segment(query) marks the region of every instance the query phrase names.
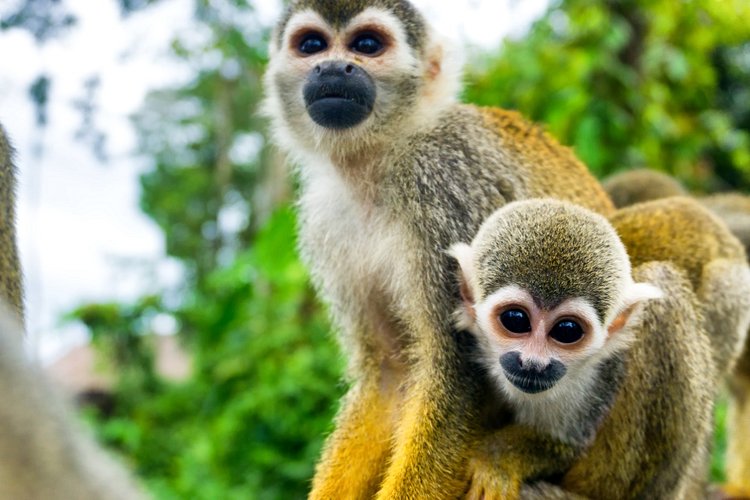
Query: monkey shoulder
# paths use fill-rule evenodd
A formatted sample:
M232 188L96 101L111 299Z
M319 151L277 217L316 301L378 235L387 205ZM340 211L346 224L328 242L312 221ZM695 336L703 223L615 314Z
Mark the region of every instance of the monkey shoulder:
M527 119L517 111L463 104L455 106L446 113L437 127L425 136L426 142L438 145L444 157L452 157L451 152L465 155L469 167L463 172L474 177L474 182L486 184L490 182L498 186L507 201L541 197L548 197L570 201L603 214L611 214L614 209L611 200L599 183L569 147L562 145L539 125Z

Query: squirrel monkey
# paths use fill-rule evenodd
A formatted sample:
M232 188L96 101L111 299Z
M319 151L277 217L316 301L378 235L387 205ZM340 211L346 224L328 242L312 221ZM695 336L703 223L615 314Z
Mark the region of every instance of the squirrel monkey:
M406 0L293 0L272 34L269 63L265 77L266 113L271 119L276 142L297 162L301 189L299 205L300 249L320 293L329 306L348 360L348 374L353 384L345 398L314 475L311 499L347 498L414 499L457 498L464 490L469 451L479 435L484 383L465 353L470 337L454 328L451 312L458 301L451 258L443 251L456 241L469 241L487 216L509 201L545 196L570 201L606 215L614 210L602 187L569 150L515 112L459 104L460 68L450 50L434 33L417 10Z
M477 336L479 359L500 396L514 411L514 423L492 433L472 461L472 481L467 498L488 500L552 496L548 485L521 489L525 481L563 476L559 498L692 498L705 497L707 447L711 434L712 410L719 382L737 357L750 323L750 272L742 247L721 222L692 200L678 198L639 205L619 212L611 219L624 241L606 219L583 208L550 199L509 203L484 222L471 245L455 244L450 251L460 264L462 306L457 313L458 324ZM691 234L676 246L669 232L673 226ZM630 258L636 266L635 277L648 283L633 282Z
M478 340L478 363L484 367L495 388L514 411L514 423L497 430L473 462L473 476L467 500L518 499L524 481L564 474L593 439L599 426L611 424L606 417L618 393L625 371L624 350L631 344L635 331L630 327L643 301L662 297L660 290L650 284L633 282L627 251L609 222L602 216L568 203L551 200L531 200L511 203L495 212L481 227L471 246L457 243L450 251L460 265L462 306L457 313L459 327L471 331Z
M730 403L728 419L729 439L726 461L727 484L723 488L726 494L735 497L750 497L750 345L746 345L734 371L729 378L730 396ZM687 192L677 180L662 173L646 169L640 169L617 174L603 182L617 207L628 206L635 203L677 195L687 195ZM745 247L746 251L750 254L750 196L731 192L719 193L697 198L699 202L722 220ZM691 235L681 230L681 236L675 240L680 241L685 237L693 239L701 235Z

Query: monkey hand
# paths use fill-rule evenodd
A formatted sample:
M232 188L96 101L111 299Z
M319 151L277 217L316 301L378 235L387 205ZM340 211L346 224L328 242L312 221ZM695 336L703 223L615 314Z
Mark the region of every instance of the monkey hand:
M514 500L520 498L521 487L523 486L520 475L486 457L476 457L469 461L469 472L470 482L465 500Z

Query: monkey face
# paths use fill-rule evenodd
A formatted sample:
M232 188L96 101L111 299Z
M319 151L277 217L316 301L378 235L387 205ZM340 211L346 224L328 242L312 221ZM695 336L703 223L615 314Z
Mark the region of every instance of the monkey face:
M278 27L272 43L270 60L265 79L266 96L265 111L273 119L274 129L281 144L290 148L326 153L347 151L401 136L406 126L423 118L425 113L439 107L429 99L439 95L443 101L454 102L437 90L437 75L441 74L442 49L434 49L435 58L428 56L425 28L415 29L415 19L405 21L397 16L397 10L376 5L342 16L323 10L326 2L296 2L301 10L291 12Z
M505 390L517 395L542 393L553 388L564 379L569 370L574 370L600 350L606 339L606 331L599 322L594 308L587 299L572 298L553 308L548 309L540 307L527 291L519 287L512 285L500 289L478 305L476 309L480 347L483 353L483 362Z

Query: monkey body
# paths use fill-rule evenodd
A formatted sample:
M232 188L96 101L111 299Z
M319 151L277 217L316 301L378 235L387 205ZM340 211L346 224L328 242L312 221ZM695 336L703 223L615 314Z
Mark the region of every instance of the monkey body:
M506 126L515 125L519 134L535 134L540 148L555 147L549 139L514 113L460 106L446 114L445 122L464 125L461 135L454 127L439 127L404 144L412 150L403 162L404 152L397 149L383 158L384 167L368 169L380 173L377 185L362 193L329 164L326 178L310 178L303 184L300 205L301 250L317 284L327 299L344 334L344 344L350 357L350 375L357 381L365 370L380 371L378 384L393 392L408 379L434 380L437 375L429 367L422 367L424 352L441 351L446 357L438 362L455 365L441 375L455 378L445 385L463 384L459 391L476 394L478 389L471 367L462 366L455 339L451 336L450 311L454 298L449 262L440 249L471 236L489 213L509 200L540 196L579 197L574 199L602 212L608 209L607 199L584 195L598 190L593 180L565 149L560 152L570 162L553 178L538 166L544 164L531 153L528 158L516 153L512 165L496 144L512 144L512 136L477 127L477 122L486 112L489 124L502 120ZM445 444L465 461L459 450L468 446L475 429L460 429L476 421L475 395L474 401L464 402L462 409L449 400L437 411L451 414L450 428L432 430L437 435L418 439L435 440L457 433L456 441ZM382 417L384 422L396 425L401 396L393 393L386 402L373 403L365 412ZM419 486L408 486L409 477L425 476L423 470L405 472L394 486L407 491L420 491ZM431 388L413 387L408 389L431 399L430 406L449 396L431 392ZM392 430L380 430L383 446L380 467L386 461ZM446 477L435 478L433 487L450 492ZM372 429L368 419L357 418L357 425ZM350 467L352 456L342 457L341 467ZM339 471L331 474L342 480L351 472ZM461 462L441 466L460 471ZM415 364L427 373L411 374ZM372 455L372 444L368 438L365 444ZM471 136L473 143L467 144L463 134ZM412 457L422 450L413 450L407 454ZM372 484L366 488L371 492L378 485ZM522 179L536 179L526 184Z
M632 326L637 336L631 347L618 359L624 372L612 407L597 430L593 443L580 455L558 483L559 488L542 483L524 488L522 495L523 499L602 498L612 499L651 498L670 499L705 498L708 450L712 427L712 411L716 390L717 369L713 362L710 339L701 325L699 302L683 272L668 262L654 262L635 268L634 278L655 284L663 291L665 298L647 303Z
M515 412L514 424L495 431L475 456L469 499L507 499L530 496L545 491L533 486L521 492L522 483L536 479L563 477L560 497L621 498L694 498L705 493L705 467L713 406L720 369L715 364L714 353L730 345L736 350L750 319L747 312L750 272L744 262L744 252L722 224L689 200L661 202L634 212L617 213L612 222L620 229L641 221L652 228L651 238L659 238L662 225L690 215L693 229L700 228L710 243L694 248L690 259L654 262L672 254L643 244L632 252L638 265L633 283L627 252L612 226L603 218L579 208L547 199L508 204L484 223L471 246L453 246L462 271L464 305L458 318L479 340L482 364ZM714 318L703 317L704 308L721 314L722 326L709 334ZM739 287L714 297L715 285L726 285L728 280ZM698 282L689 281L690 270L702 266ZM717 250L716 243L726 239L729 248ZM702 299L719 301L703 304Z
M275 139L296 161L301 182L299 209L301 253L323 298L328 302L349 360L348 374L353 384L343 404L316 471L311 498L455 498L463 491L469 450L479 435L482 383L464 353L466 336L453 328L451 313L456 297L451 261L443 250L456 241L467 241L491 212L509 201L539 196L560 197L608 214L613 208L600 186L573 154L516 113L458 104L459 72L445 47L432 33L414 7L402 0L322 2L312 0L293 2L275 31L265 83L267 115L271 116Z
M617 425L603 425L593 445L565 476L561 484L565 490L596 498L620 491L628 492L626 498L703 498L706 494L708 447L711 441L713 404L722 381L732 370L745 342L750 319L750 283L744 248L723 223L696 201L681 196L639 204L619 211L610 219L628 250L636 279L651 282L664 291L665 299L648 303L640 317L643 326L637 329L638 339L628 353L627 366L628 373L608 419ZM611 469L596 467L600 460L617 457L617 466ZM665 446L653 446L653 440L661 434Z
M624 208L639 203L677 196L690 196L690 194L678 180L662 172L648 169L637 169L623 172L614 175L604 180L602 184L617 208ZM698 197L696 199L724 222L745 247L747 252L750 247L750 197L741 193L727 192Z
M71 410L47 380L39 367L27 360L22 347L23 293L21 270L16 247L15 216L15 170L11 146L0 124L0 399L4 402L0 407L0 499L24 499L37 500L55 498L136 500L145 497L128 472L98 447L93 438L77 426Z

